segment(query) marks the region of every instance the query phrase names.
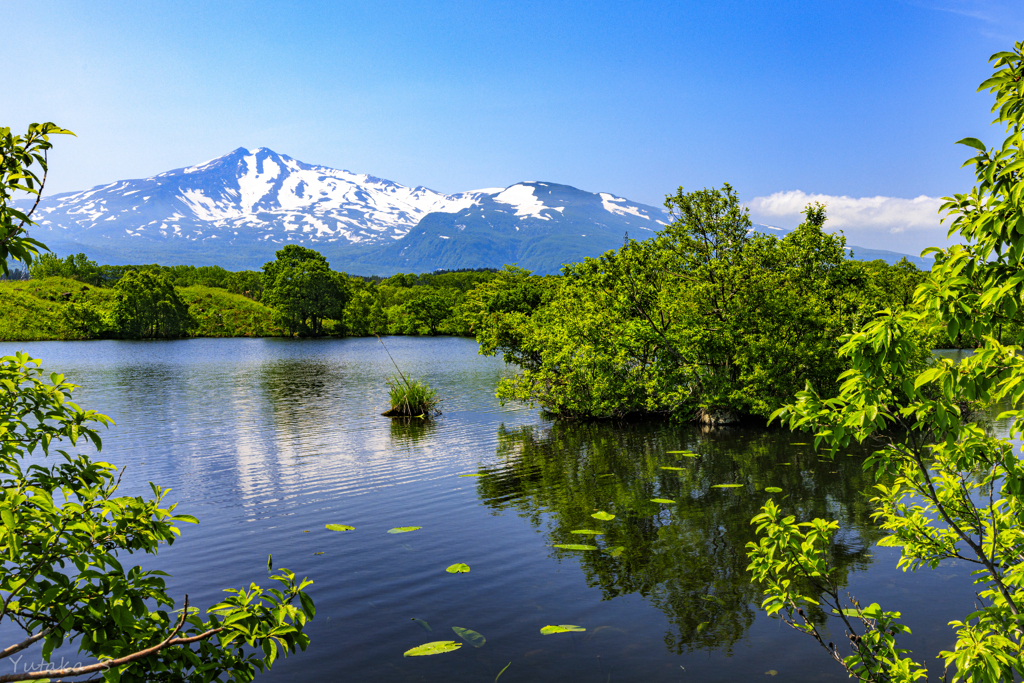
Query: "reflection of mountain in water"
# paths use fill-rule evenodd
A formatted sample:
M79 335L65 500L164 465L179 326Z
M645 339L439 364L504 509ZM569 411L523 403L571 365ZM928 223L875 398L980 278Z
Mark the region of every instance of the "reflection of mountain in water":
M866 546L874 543L882 534L869 523L870 510L865 494L872 484L861 470L861 458L840 455L834 462L820 460L809 447L790 445L800 438L787 432L733 430L702 433L693 429L653 425L612 426L556 423L544 428L499 429L498 455L505 467L479 479L478 494L485 504L497 510L513 510L539 527L544 523L551 544L593 544L600 551L552 551L565 558L578 560L590 585L600 586L606 599L632 593L643 595L664 612L672 626L664 640L672 652L719 649L728 653L752 624L761 599L760 589L750 583L745 546L756 538L750 520L769 496L762 489L778 485L783 506L802 519L821 517L839 520L845 533L833 547L833 560L843 572L867 568ZM599 509L615 514L615 519L604 523L590 516ZM583 528L604 531L600 537L570 533ZM685 450L701 454L695 458L666 452ZM742 484L741 488L711 488L717 484ZM653 503L652 497L673 500L672 504Z

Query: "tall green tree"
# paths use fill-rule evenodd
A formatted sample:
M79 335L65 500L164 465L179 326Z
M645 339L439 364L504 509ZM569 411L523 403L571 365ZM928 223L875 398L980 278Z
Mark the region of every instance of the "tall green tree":
M288 245L276 252L276 259L263 265L264 283L263 303L277 308L291 333L304 332L317 336L323 334L323 323L325 319L343 320L345 306L350 296L347 280L344 275L331 271L326 258L319 252L296 245Z
M822 455L833 456L855 442L873 442L881 446L864 465L878 477L893 481L874 487L875 521L889 534L879 544L901 549L899 566L906 571L937 567L945 560L956 559L974 568L976 610L950 623L956 638L953 649L938 653L953 681L989 682L1017 680L1024 675L1024 465L1012 440L1024 436L1024 355L1020 346L1000 343L1000 324L1017 316L1024 291L1024 45L1018 41L1012 50L992 55L995 73L978 88L995 94L995 121L1009 133L1001 145L990 149L973 137L959 141L976 152L967 163L975 168L977 183L970 192L947 198L943 208L951 222L950 231L966 244L930 250L937 260L927 280L917 288L913 308L900 312L886 310L844 340L842 355L850 362L837 397L825 397L811 387L775 414L790 428L810 430ZM907 632L900 613L844 596L843 581L828 558L839 523L821 518L800 522L785 510L786 502L770 500L754 520L761 538L748 547L754 579L764 588L764 609L812 637L855 678L864 681L914 681L929 678L927 665L912 658L899 642ZM922 325L954 344L965 330L984 344L963 361L939 360L926 367L919 361L915 336ZM843 643L828 642L820 621L808 617L807 606L820 603L847 633ZM994 436L977 417L993 410L1013 420L1008 439Z
M116 333L125 338L153 338L182 336L187 333L190 322L187 306L182 302L170 280L164 275L148 270L128 271L114 286L117 296L112 311L112 318Z
M782 239L752 232L750 220L730 185L686 193L681 189L665 201L675 219L652 240L627 242L621 249L565 267L562 280L549 286L512 269L470 292L462 309L471 319L483 353L503 352L507 361L517 363L522 372L498 386L501 399L533 402L552 413L569 417L600 418L639 414L657 414L724 422L748 414L767 416L809 381L826 392L836 391L836 378L844 367L838 356L838 336L857 327L878 304L858 295L864 289L863 272L849 263L843 237L824 232L824 207L810 206L803 224Z

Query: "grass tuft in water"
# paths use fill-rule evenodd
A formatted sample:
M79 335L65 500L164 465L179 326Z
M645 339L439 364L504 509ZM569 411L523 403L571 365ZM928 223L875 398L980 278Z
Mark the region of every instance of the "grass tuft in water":
M435 390L426 384L414 379L392 376L387 379L391 409L384 415L397 417L401 416L412 417L429 417L440 412L438 408L439 402Z
M398 372L398 376L390 376L387 380L391 408L382 415L389 417L411 417L428 418L440 413L439 402L435 390L425 383L406 377L392 357L382 339L377 335L379 341Z

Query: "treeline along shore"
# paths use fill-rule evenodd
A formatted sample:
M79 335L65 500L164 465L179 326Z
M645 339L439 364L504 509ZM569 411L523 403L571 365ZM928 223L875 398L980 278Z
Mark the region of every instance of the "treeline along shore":
M731 186L670 195L665 202L674 220L654 238L640 242L627 239L620 249L565 266L559 276L536 276L519 267L364 277L333 271L322 253L297 245L286 245L259 271L231 272L221 267L99 265L83 255L41 255L19 279L0 282L0 340L144 339L185 337L288 336L453 335L475 337L485 355L500 354L519 371L498 388L502 400L526 401L559 416L589 419L643 415L689 415L708 422L726 422L752 415L765 417L809 383L831 394L845 365L838 352L843 338L882 310L900 311L911 305L916 288L929 276L911 263L853 260L842 236L825 231L825 206L807 206L805 223L781 238L756 232ZM1008 319L1000 334L1021 337L1018 321ZM966 329L956 341L961 348L979 344ZM921 353L940 343L922 332Z

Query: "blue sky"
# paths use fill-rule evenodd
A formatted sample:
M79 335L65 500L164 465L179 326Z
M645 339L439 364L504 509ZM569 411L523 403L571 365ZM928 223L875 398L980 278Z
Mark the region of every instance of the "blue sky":
M302 160L450 192L543 179L659 205L667 192L731 183L759 220L788 227L798 222L798 209L811 197L828 200L834 225L863 246L915 252L945 236L928 199L970 188L972 175L959 167L968 154L952 143L969 134L995 143L1002 136L988 125L990 98L974 91L989 72L987 56L1024 38L1024 5L1018 1L929 0L854 2L480 2L97 2L6 4L3 11L8 55L24 55L22 65L5 79L0 124L22 129L30 121L50 120L76 131L78 139L57 139L48 192L74 191L119 179L143 177L213 158L238 147L267 147Z

